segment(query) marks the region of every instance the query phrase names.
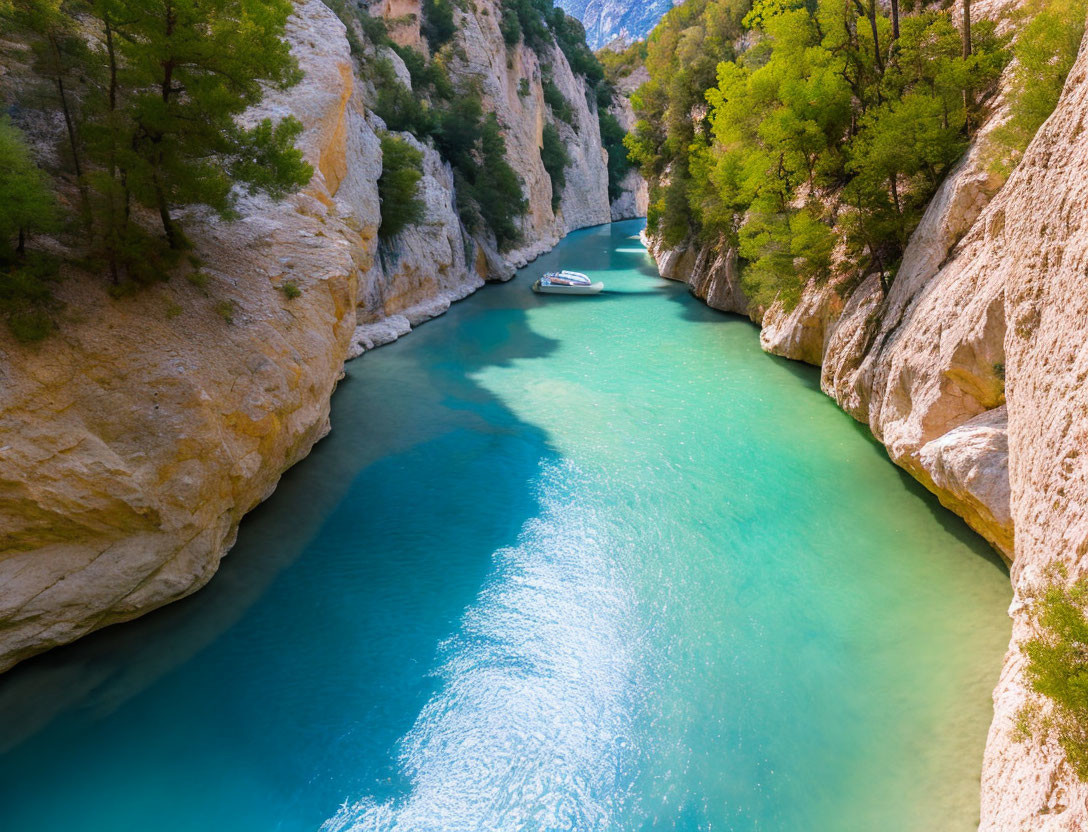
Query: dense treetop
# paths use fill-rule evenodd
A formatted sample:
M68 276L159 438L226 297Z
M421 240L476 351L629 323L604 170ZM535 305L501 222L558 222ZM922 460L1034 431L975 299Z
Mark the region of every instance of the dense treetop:
M835 258L858 277L877 272L886 291L924 207L977 130L1011 52L1006 39L998 38L993 21L975 21L966 37L963 22L942 9L886 15L877 0L813 0L691 0L669 12L647 41L646 63L651 78L633 98L639 121L626 143L651 186L650 229L668 244L722 238L740 254L743 282L757 303L795 302L807 280L829 278ZM1083 31L1084 0L1051 0L1032 9L1033 22L1011 50L1019 58L1011 104L1014 116L1005 133L1008 147L1021 149L1053 107Z

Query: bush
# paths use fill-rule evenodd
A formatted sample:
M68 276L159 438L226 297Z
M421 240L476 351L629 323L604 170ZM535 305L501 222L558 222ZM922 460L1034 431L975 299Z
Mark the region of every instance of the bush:
M499 28L505 43L508 48L514 47L520 42L522 34L520 23L517 13L514 9L508 6L504 5L502 9Z
M397 236L406 226L420 222L425 214L425 205L418 195L418 188L422 175L422 152L411 146L408 142L387 133L381 137L382 161L382 172L378 181L378 187L381 209L381 219L378 236L385 242Z
M1084 34L1088 0L1035 0L1017 14L1030 18L1018 36L1012 48L1016 61L1009 103L1011 117L1008 122L995 133L1013 163L1017 160L1040 127L1056 107L1067 76L1075 61ZM1006 167L1003 160L995 165L999 168Z
M430 135L434 128L434 121L430 109L409 89L398 82L390 85L379 90L377 100L374 107L374 113L384 121L387 128L394 132L408 132L420 139Z
M234 318L235 305L232 300L226 299L216 303L213 310L228 324L233 324Z
M550 177L552 188L552 196L551 203L553 212L557 210L560 204L565 184L565 168L569 165L570 160L565 147L555 127L550 124L546 124L543 129L542 146L540 153L543 164Z
M545 74L542 79L542 89L544 101L549 107L555 117L568 124L573 126L573 111L570 104L559 89L550 75Z
M53 329L51 312L57 304L50 289L50 284L56 279L59 269L59 261L47 255L33 252L16 262L0 265L0 314L5 320L9 329L16 339L25 343L38 341L46 337Z
M615 117L607 109L598 108L598 119L602 145L607 152L608 184L608 192L610 201L617 199L621 192L621 183L631 166L624 142L625 132Z
M527 209L520 179L507 161L505 144L498 121L493 113L484 118L479 94L463 95L453 102L439 115L433 135L437 149L454 169L458 209L462 221L469 230L477 229L481 222L492 230L500 248L507 247L520 237L516 221Z
M1088 576L1069 584L1064 568L1055 566L1047 571L1042 587L1027 593L1029 619L1035 633L1034 637L1019 646L1029 661L1024 672L1033 690L1046 698L1051 707L1046 710L1030 705L1021 710L1017 720L1019 740L1034 736L1044 742L1049 735L1054 735L1064 751L1071 767L1081 781L1088 781Z
M421 25L421 32L426 39L432 52L436 51L449 41L457 30L453 14L453 6L450 0L423 0L422 7L423 18Z
M3 196L0 200L0 264L22 254L28 237L37 232L53 230L57 227L57 207L46 178L34 162L21 132L5 118L0 118L0 192Z

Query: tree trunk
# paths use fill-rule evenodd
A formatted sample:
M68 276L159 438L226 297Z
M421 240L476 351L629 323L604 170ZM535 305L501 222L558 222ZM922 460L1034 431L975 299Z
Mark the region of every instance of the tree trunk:
M81 205L84 223L90 225L90 208L88 191L83 176L78 144L74 121L63 77L63 58L55 33L50 32L47 36L56 63L54 81L61 106L72 157L77 184L81 199Z
M893 36L893 41L897 41L900 36L899 11L899 0L891 0L892 24Z
M962 29L963 57L965 60L971 56L972 51L970 7L970 0L963 0L963 24ZM963 91L963 102L965 114L965 126L968 136L972 135L971 118L971 104L973 103L966 87Z
M117 178L118 169L117 158L117 130L116 117L118 84L116 55L113 39L113 30L110 16L106 12L104 19L110 79L109 83L110 139L109 162L110 184L108 206L110 227L107 233L107 254L112 285L119 284L118 244L127 234L127 223L128 213L126 209L123 221L119 222L116 201L116 192L113 185ZM121 181L125 180L125 172L121 171Z
M159 213L164 232L170 248L176 250L181 248L181 239L171 215L169 207L163 190L156 177L155 180L155 190Z
M21 257L25 254L26 233L24 228L20 227L18 233L18 241L16 249L16 253Z
M878 31L876 19L876 6L877 0L870 0L868 11L868 16L874 41L875 60L876 68L882 75L884 71L884 64L880 48Z
M963 58L966 59L970 57L972 53L971 28L970 0L964 0L963 5L963 24L962 31L963 53Z

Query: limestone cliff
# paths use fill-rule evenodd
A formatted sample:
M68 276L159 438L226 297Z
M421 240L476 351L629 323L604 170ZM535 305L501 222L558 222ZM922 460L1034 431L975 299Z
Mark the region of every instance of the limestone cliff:
M611 203L611 221L643 217L647 215L649 199L648 185L636 167L631 166L621 183L621 194ZM617 79L611 107L611 112L625 132L630 132L635 126L636 118L629 97L635 90L649 79L649 74L645 67L640 65L633 71Z
M238 221L226 222L195 213L185 221L203 267L191 282L179 277L129 298L112 301L99 277L71 273L56 290L66 309L60 332L36 349L0 337L0 668L114 622L130 619L194 591L208 581L234 540L241 517L274 489L280 475L329 430L329 401L347 357L397 336L492 279L504 279L573 228L608 221L607 174L597 123L581 82L558 53L550 57L556 83L573 106L575 126L562 132L572 163L559 211L551 212L551 185L538 154L544 115L539 58L519 47L509 56L497 28L496 5L484 2L458 18L464 53L456 72L478 74L505 130L509 160L524 180L529 205L520 250L501 255L484 235L468 236L457 216L452 172L433 148L423 146L425 219L379 253L380 120L372 116L342 22L318 0L299 2L287 33L305 79L288 92L270 94L250 119L295 114L306 128L299 145L316 173L305 191L277 204L263 198L242 199ZM390 6L390 15L410 15L411 0ZM418 37L418 25L395 34L408 41ZM529 79L529 96L519 96L520 79Z
M988 171L986 129L937 193L911 240L887 299L874 275L855 288L809 284L796 308L751 308L737 275L734 253L719 242L673 250L652 246L662 276L686 281L694 293L716 308L747 314L762 325L760 342L767 351L822 366L821 387L851 415L867 424L892 457L995 546L1010 561L1016 599L1012 605L1013 639L994 697L995 715L988 741L982 781L981 830L1079 830L1088 828L1088 787L1076 781L1057 748L1013 741L1013 718L1027 697L1017 645L1028 633L1021 593L1053 559L1067 564L1074 578L1088 566L1088 471L1083 454L1088 428L1083 380L1088 371L1083 343L1088 339L1088 299L1083 280L1088 242L1088 214L1084 210L1088 167L1083 120L1088 108L1088 51L1083 47L1057 109L1038 134L1007 183ZM1002 121L999 108L989 127Z
M478 84L485 110L495 113L504 130L509 162L521 178L529 209L519 223L522 239L514 249L500 253L486 234L470 234L461 224L456 211L453 174L435 150L406 133L398 134L425 152L423 191L427 207L426 221L405 231L378 259L363 277L360 296L360 326L353 340L351 355L390 342L481 286L485 280L509 280L515 270L551 248L570 230L609 222L608 175L597 116L584 79L575 76L561 50L553 47L542 57L523 43L509 49L499 29L502 11L497 0L486 0L455 10L456 34L448 70L454 82ZM395 42L425 54L429 48L419 29L423 14L421 0L382 0L369 6L369 13L384 19ZM550 121L557 127L570 159L566 172L566 186L554 211L551 181L540 156L544 125ZM554 119L545 103L542 84L546 70L572 110L571 124ZM410 74L399 57L388 49L384 53L405 85L411 87Z

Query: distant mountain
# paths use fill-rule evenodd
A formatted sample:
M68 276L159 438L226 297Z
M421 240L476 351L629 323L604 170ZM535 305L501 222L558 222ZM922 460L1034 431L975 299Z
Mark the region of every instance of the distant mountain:
M654 27L663 15L683 0L647 0L556 0L556 4L569 14L581 20L585 28L588 45L595 50L618 38L630 42L644 38Z

